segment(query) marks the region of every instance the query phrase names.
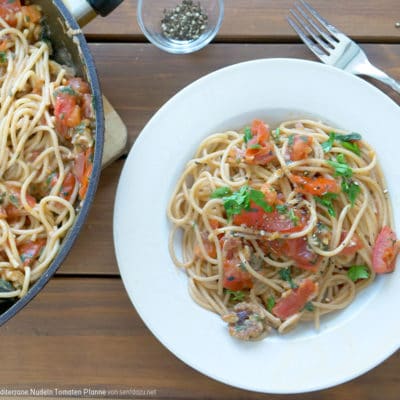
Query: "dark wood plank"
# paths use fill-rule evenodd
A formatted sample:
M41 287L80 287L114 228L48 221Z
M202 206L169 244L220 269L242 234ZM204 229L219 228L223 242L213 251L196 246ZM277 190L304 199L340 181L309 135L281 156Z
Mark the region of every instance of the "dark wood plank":
M298 38L285 21L289 10L293 6L294 0L283 0L279 1L269 0L225 0L225 14L223 23L216 41L254 41L258 42L287 41L294 41ZM340 29L357 40L379 42L398 42L400 38L400 29L395 27L395 23L400 17L394 10L398 10L398 0L384 0L378 3L373 0L338 0L333 2L324 0L310 0L310 4L316 8L323 16ZM101 39L120 41L144 39L136 20L136 0L126 1L112 14L106 18L99 18L92 22L84 29L89 40ZM371 25L365 22L372 21Z
M260 58L279 57L314 59L313 55L302 45L255 44L251 45L225 44L210 45L202 51L183 57L166 54L150 45L142 44L92 44L91 49L95 58L104 93L115 107L128 127L130 146L152 115L172 96L188 84L204 75L217 69L236 63ZM112 219L114 199L119 176L124 161L118 161L104 171L95 201L86 224L70 255L60 270L63 274L119 274L114 254L112 239ZM384 69L396 79L400 79L400 45L363 45L372 62ZM380 86L392 95L394 100L400 101L400 96Z
M168 351L157 341L145 326L132 306L119 279L101 278L77 278L55 277L30 304L4 326L0 328L0 348L4 367L0 371L0 381L3 387L14 388L74 388L155 390L154 399L201 399L210 398L218 400L253 399L278 400L341 400L345 399L360 400L397 400L400 389L399 370L399 352L378 367L361 377L335 388L313 393L293 396L273 395L263 395L236 389L210 379L187 366Z

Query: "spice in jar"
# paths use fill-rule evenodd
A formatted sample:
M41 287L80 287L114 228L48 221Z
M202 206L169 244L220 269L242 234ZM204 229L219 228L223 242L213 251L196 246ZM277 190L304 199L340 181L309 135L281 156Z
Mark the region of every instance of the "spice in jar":
M164 16L161 22L161 31L164 36L169 39L183 41L189 41L198 39L205 30L208 22L208 17L206 13L202 8L200 2L195 3L191 0L183 0L182 3L171 9L164 9Z

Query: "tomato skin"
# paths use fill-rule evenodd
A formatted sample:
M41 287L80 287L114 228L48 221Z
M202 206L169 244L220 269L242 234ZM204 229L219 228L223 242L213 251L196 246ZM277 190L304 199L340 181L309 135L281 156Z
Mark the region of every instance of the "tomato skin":
M315 253L309 248L307 238L303 237L292 239L278 239L270 241L265 241L260 244L264 252L267 253L271 251L278 256L285 255L295 261L297 267L301 269L317 272L322 258L317 254Z
M269 126L265 125L263 121L259 120L255 119L257 120L253 120L251 127L251 132L253 137L249 142L249 144L258 144L262 146L264 146L269 139L270 137Z
M0 3L0 17L4 19L10 26L14 27L18 24L17 23L16 13L21 10L21 5L20 0L1 0Z
M276 210L271 212L267 212L251 201L249 211L244 210L239 214L234 215L233 220L233 225L245 225L252 228L269 232L275 232L288 233L301 231L304 227L306 223L305 219L301 213L297 210L294 210L294 213L298 219L297 225L293 222L290 219L287 215L282 215Z
M312 150L312 146L313 140L311 136L301 135L295 135L293 144L292 149L290 153L290 159L293 161L298 161L307 158L309 154Z
M378 274L388 273L393 271L395 269L395 265L396 257L398 253L399 249L399 244L397 240L396 234L392 231L390 227L384 226L378 235L375 243L373 249L372 262L374 271Z
M22 11L25 17L28 17L30 22L34 23L35 24L39 22L42 16L38 7L34 5L29 5L31 6L22 6Z
M68 86L69 86L76 92L80 94L86 94L90 93L90 87L88 83L81 78L79 77L73 77L68 80Z
M39 239L33 242L31 241L22 244L22 245L18 246L18 251L23 262L23 265L26 266L30 265L35 259L39 256L42 249L45 245L46 243L46 239Z
M291 316L299 312L303 309L307 302L311 300L318 291L318 284L307 278L301 282L298 288L290 290L287 296L283 297L277 301L276 305L273 307L272 312L274 315L282 320L285 320Z
M90 179L93 169L92 159L93 153L93 148L90 147L85 151L80 152L76 154L74 163L73 172L79 183L80 183L79 196L82 201L85 197L89 185Z
M266 143L263 147L259 148L247 148L245 152L245 163L253 165L266 165L275 159L276 155L274 154L273 147L271 143Z
M235 291L246 289L249 289L253 287L253 283L251 275L245 270L243 270L237 265L237 260L231 259L233 260L224 260L223 266L224 270L223 277L223 288L228 289Z
M303 194L310 194L316 196L322 196L328 193L340 193L340 188L336 180L322 177L310 178L309 177L291 174L290 179L296 186L296 191Z
M354 255L360 250L364 247L362 242L359 236L355 233L349 242L349 243L340 253L340 255L351 256L349 255ZM348 232L347 231L343 231L341 235L340 242L341 244L346 237Z
M79 105L77 103L77 96L67 93L60 92L57 95L55 104L54 113L56 120L56 127L59 133L65 137L68 131L69 130L65 128L71 128L77 126L81 121L81 113Z

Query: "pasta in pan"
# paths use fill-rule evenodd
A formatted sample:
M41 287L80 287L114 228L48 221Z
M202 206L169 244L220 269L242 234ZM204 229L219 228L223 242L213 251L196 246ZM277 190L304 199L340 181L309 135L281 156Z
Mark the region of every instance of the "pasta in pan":
M9 1L0 1L0 298L14 298L24 296L33 281L39 278L55 258L63 238L73 224L80 202L84 199L92 170L93 138L93 121L92 100L89 85L81 79L74 77L72 71L63 67L51 60L51 45L44 37L41 24L42 15L39 7L34 5L21 6L19 0Z
M251 340L263 338L273 327L281 334L294 328L300 320L313 320L318 328L321 316L348 307L360 290L373 282L375 275L393 271L398 250L397 238L392 229L392 213L385 182L374 151L358 133L349 133L313 120L286 121L272 131L263 121L256 120L240 132L230 131L211 135L202 142L193 158L188 163L177 184L168 207L168 216L172 224L169 247L172 258L176 265L185 269L188 275L190 294L199 305L219 314L229 325L229 333L238 339ZM177 230L182 230L182 260L173 248Z

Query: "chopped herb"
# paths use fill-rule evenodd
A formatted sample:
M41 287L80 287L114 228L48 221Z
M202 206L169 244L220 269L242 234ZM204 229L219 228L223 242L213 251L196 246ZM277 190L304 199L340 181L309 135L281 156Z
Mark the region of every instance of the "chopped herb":
M342 191L347 195L352 206L354 206L357 197L361 190L361 189L357 182L352 181L354 180L348 179L343 179L341 185Z
M12 194L10 194L9 197L10 202L14 205L18 207L20 205L19 203L19 199L16 195Z
M3 204L4 202L4 200L6 196L6 192L2 192L0 195L0 204Z
M288 143L291 147L293 145L294 141L294 137L295 135L293 134L289 136L288 139Z
M0 64L6 64L7 62L7 56L6 52L2 51L0 51Z
M297 226L299 219L299 217L295 215L294 210L292 207L289 211L289 218L294 225L295 226Z
M275 142L279 142L280 140L280 130L278 127L276 130L272 131L272 135Z
M283 214L283 215L288 213L288 207L285 205L277 205L276 208L279 214Z
M305 310L306 310L310 312L314 311L315 307L314 309L314 306L311 301L309 301L305 304L304 309Z
M276 303L275 299L272 295L268 297L267 302L267 310L270 312L272 312L272 310Z
M352 265L347 272L348 277L353 281L356 282L357 280L364 279L368 279L370 275L369 268L365 265Z
M242 262L240 262L239 267L242 271L247 271L246 265Z
M330 132L329 135L329 139L325 142L321 144L322 147L324 152L326 152L326 153L330 151L334 143L335 139L336 136L334 132Z
M253 136L252 137L251 129L248 127L247 126L244 130L244 142L246 143L251 140Z
M297 286L293 280L291 275L291 271L289 266L288 268L284 268L279 270L279 274L282 280L287 281L292 289L298 288L297 287Z
M234 291L230 289L226 289L226 293L230 295L233 301L235 301L239 302L243 301L245 297L245 293L242 291Z
M333 145L335 140L340 141L342 146L360 156L360 149L357 143L353 143L356 141L361 140L361 135L357 133L354 133L342 135L336 134L333 132L329 132L329 139L321 145L324 151L325 152L329 152Z
M357 141L362 139L362 137L360 134L356 133L353 132L353 133L342 135L336 135L336 139L343 142L348 142Z
M329 165L335 169L335 176L351 177L353 172L352 168L350 167L349 166L345 160L344 155L341 153L336 156L336 161L330 160L327 161Z
M320 204L327 208L328 214L334 217L336 216L336 213L333 207L332 200L336 199L338 195L335 193L331 193L329 192L320 197L316 196L314 196L315 201Z
M77 96L78 95L76 91L71 88L73 87L69 86L63 86L55 91L55 96L57 97L59 93L71 95L73 96Z
M220 198L225 197L232 194L232 192L230 188L228 187L219 187L211 194L211 198Z
M253 144L247 147L250 149L260 149L263 147L259 144Z
M0 279L0 291L1 293L14 291L15 289L13 285L9 282L3 279Z
M250 188L249 191L249 199L251 200L259 206L265 211L268 212L272 212L273 208L265 201L265 195L260 191Z

